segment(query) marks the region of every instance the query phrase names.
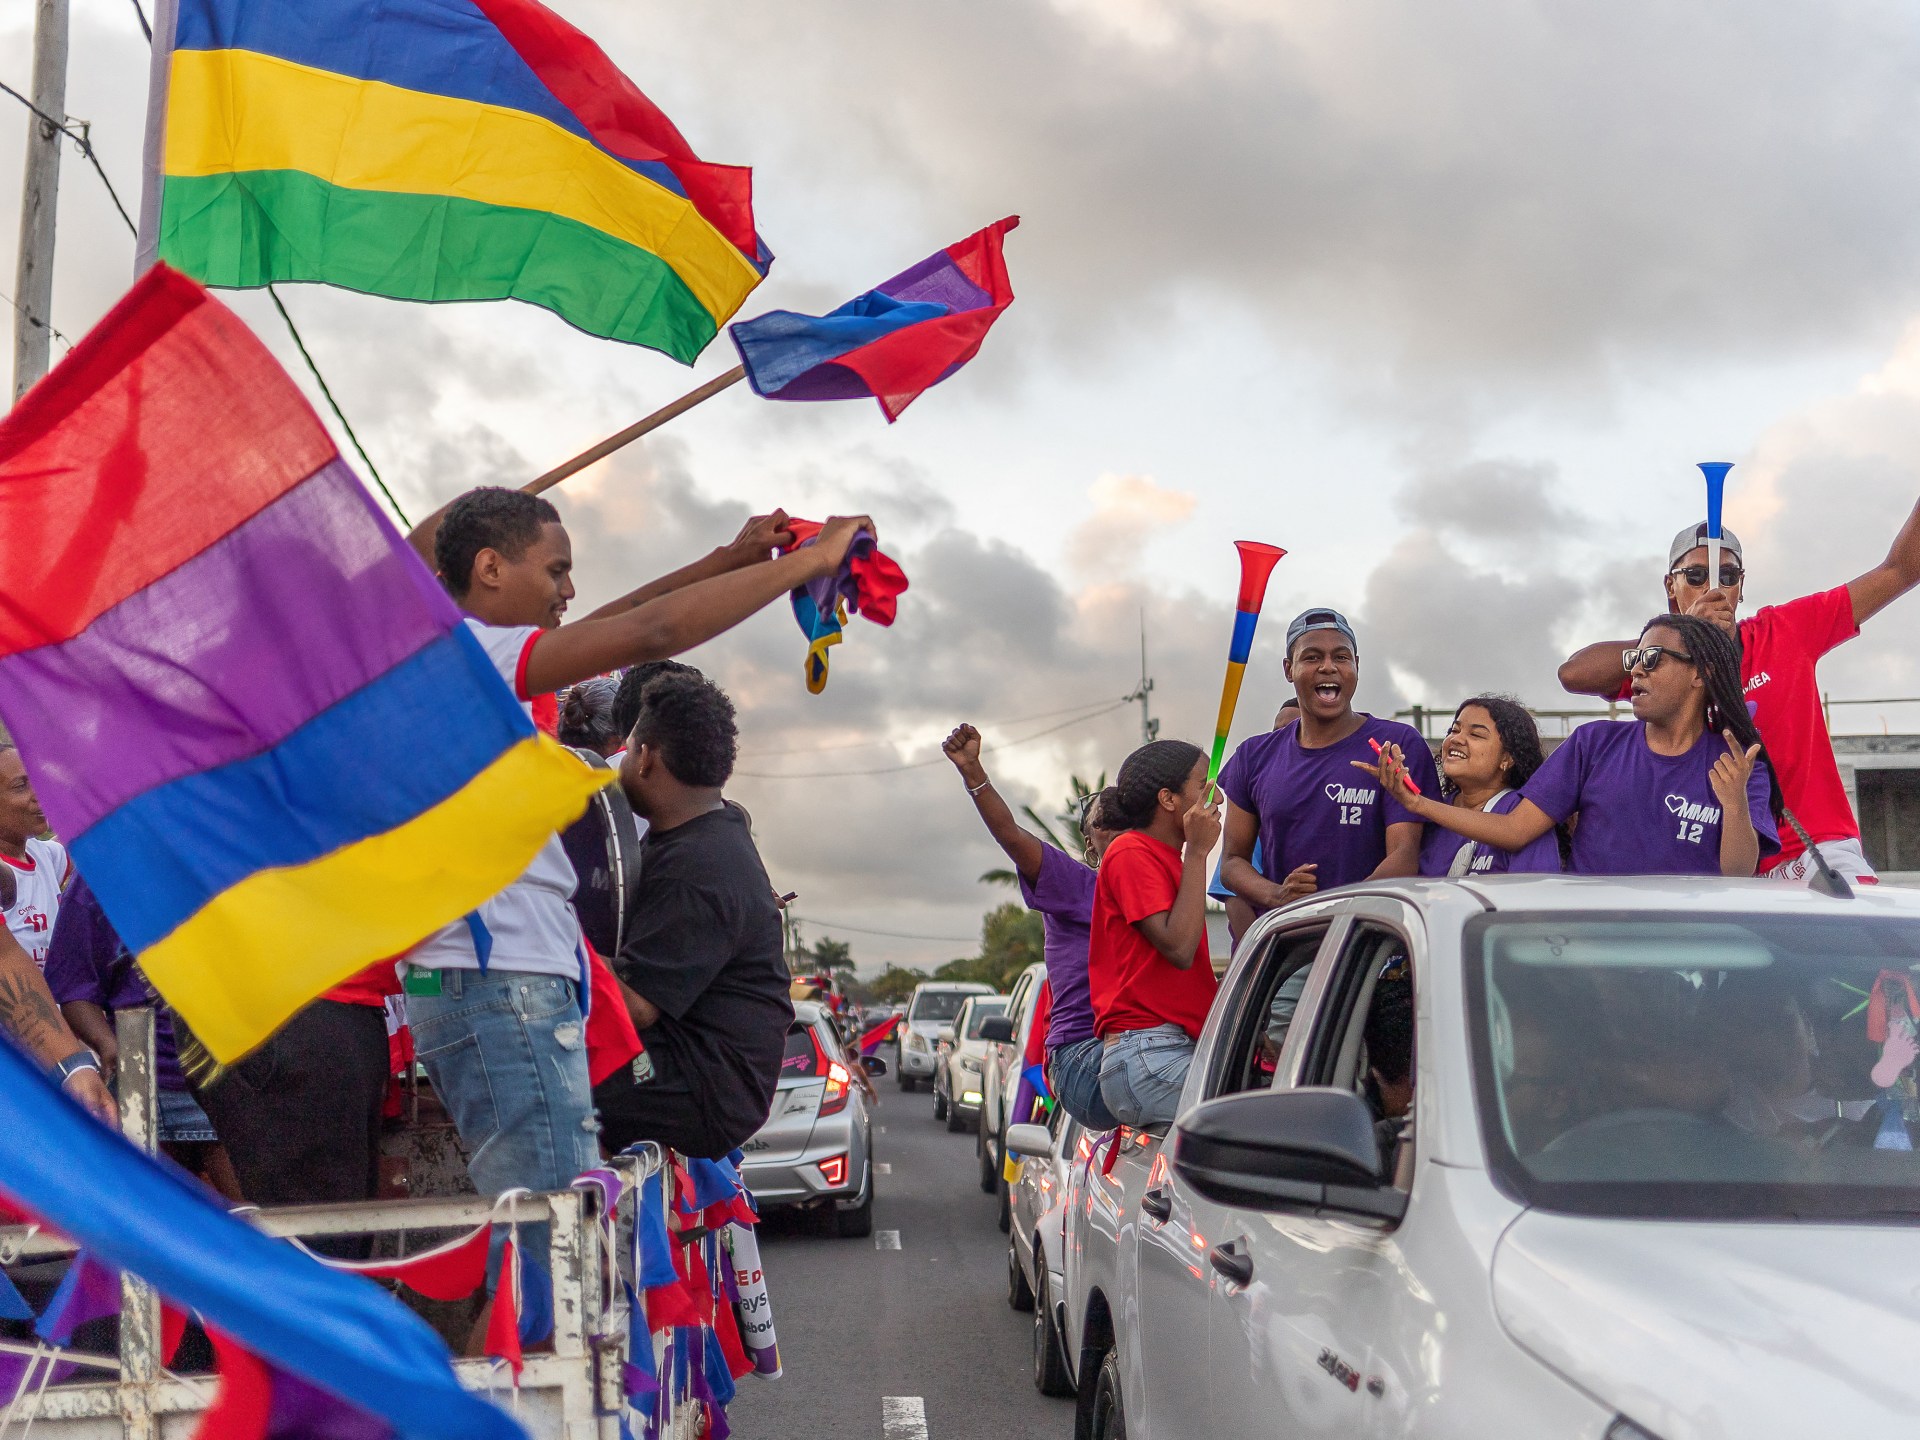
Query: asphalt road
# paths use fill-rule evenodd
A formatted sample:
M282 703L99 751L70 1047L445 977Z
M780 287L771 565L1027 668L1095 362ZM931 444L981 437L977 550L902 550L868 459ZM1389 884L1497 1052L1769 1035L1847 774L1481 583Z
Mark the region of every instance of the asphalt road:
M1031 1381L1031 1315L1012 1311L1006 1301L1006 1238L996 1226L994 1201L978 1189L973 1137L934 1123L929 1092L902 1093L891 1074L878 1080L875 1161L890 1168L876 1177L875 1236L854 1241L819 1237L798 1217L773 1214L761 1226L761 1245L785 1374L776 1382L746 1378L729 1413L734 1435L745 1440L1009 1440L1069 1440L1074 1423L1072 1401L1041 1397Z

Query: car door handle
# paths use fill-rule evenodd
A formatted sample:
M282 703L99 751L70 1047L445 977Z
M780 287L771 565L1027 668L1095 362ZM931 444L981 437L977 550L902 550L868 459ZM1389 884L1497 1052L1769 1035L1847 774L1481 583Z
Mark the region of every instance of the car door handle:
M1142 1210L1159 1221L1164 1222L1170 1218L1172 1211L1172 1200L1170 1195L1164 1188L1156 1187L1145 1191L1141 1197L1140 1203Z
M1254 1270L1253 1261L1244 1241L1236 1240L1214 1246L1209 1254L1210 1263L1217 1272L1242 1288L1250 1284Z

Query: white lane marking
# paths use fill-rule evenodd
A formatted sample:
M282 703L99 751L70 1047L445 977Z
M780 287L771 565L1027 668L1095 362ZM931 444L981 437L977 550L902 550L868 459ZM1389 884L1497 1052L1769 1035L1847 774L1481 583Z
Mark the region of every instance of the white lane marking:
M879 1175L887 1175L891 1174L891 1165L887 1162L875 1162L874 1167L875 1173Z
M877 1250L892 1250L897 1251L901 1249L900 1231L896 1230L883 1229L874 1231L874 1242Z
M919 1397L882 1397L883 1433L887 1440L928 1440L928 1429L923 1398Z
M887 1126L881 1124L878 1128L879 1133L886 1133Z

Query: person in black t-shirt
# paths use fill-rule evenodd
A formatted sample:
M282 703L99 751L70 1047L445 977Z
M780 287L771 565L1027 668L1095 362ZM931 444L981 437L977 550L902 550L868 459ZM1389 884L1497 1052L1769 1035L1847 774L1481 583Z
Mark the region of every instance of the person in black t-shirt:
M605 1141L614 1152L641 1140L655 1140L696 1158L719 1158L741 1145L767 1120L793 1015L777 904L742 811L722 798L737 750L733 705L719 689L697 674L667 673L647 682L621 770L621 785L635 812L650 823L624 941L613 967L646 1052L595 1087Z

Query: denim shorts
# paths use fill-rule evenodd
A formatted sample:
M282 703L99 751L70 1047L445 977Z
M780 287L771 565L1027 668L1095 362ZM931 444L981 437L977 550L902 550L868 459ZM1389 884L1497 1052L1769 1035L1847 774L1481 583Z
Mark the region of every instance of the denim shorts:
M1106 1045L1100 1066L1100 1091L1108 1109L1123 1124L1144 1128L1168 1124L1175 1118L1186 1077L1195 1053L1195 1043L1179 1025L1164 1025L1121 1034Z
M593 1107L584 1025L575 982L560 976L502 971L442 970L440 995L407 995L407 1009L418 1055L469 1153L469 1173L480 1194L490 1196L518 1187L541 1191L565 1188L580 1173L599 1164L598 1126Z
M1069 1115L1092 1130L1103 1131L1114 1129L1120 1123L1107 1107L1102 1097L1100 1073L1104 1054L1103 1044L1097 1036L1085 1040L1049 1049L1047 1068L1050 1083L1059 1102Z
M163 1086L156 1090L158 1114L158 1139L164 1142L183 1143L207 1143L219 1139L211 1121L189 1091L169 1089Z

